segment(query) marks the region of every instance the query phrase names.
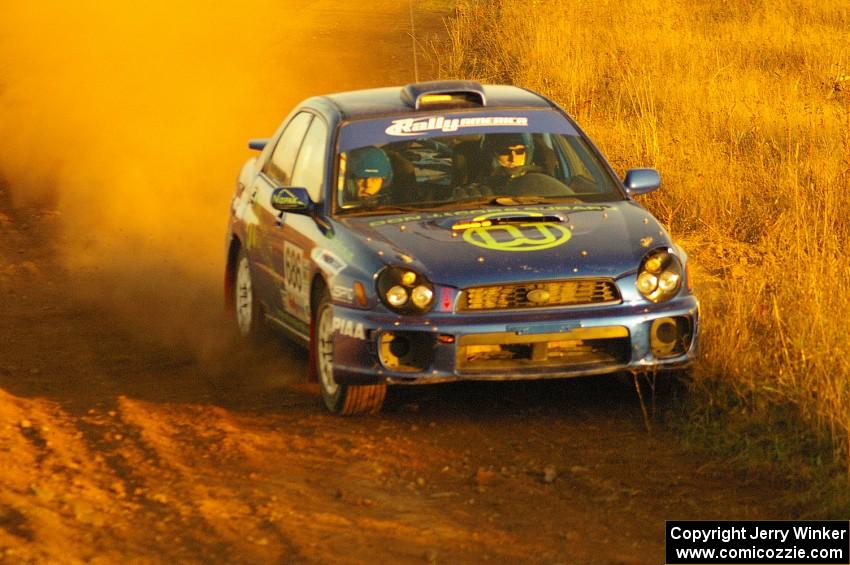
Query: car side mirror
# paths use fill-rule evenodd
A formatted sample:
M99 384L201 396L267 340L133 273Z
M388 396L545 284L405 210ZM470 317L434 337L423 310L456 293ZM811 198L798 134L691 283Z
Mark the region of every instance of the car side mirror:
M627 191L631 195L639 195L649 193L659 188L661 181L659 173L656 170L648 168L637 168L628 170L623 183Z
M258 138L256 139L250 139L248 143L248 147L253 150L260 151L264 149L268 142L268 138Z
M279 187L272 192L271 199L271 207L282 212L307 213L313 209L313 203L306 189L301 187Z

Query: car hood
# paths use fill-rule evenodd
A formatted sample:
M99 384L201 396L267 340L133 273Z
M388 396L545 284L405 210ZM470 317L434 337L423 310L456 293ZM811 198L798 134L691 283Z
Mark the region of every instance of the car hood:
M578 277L618 277L636 271L642 258L649 249L672 246L668 234L652 215L631 200L602 204L511 206L458 211L443 211L360 217L341 218L339 223L365 246L379 253L385 263L408 264L439 284L464 287L517 280L547 280Z

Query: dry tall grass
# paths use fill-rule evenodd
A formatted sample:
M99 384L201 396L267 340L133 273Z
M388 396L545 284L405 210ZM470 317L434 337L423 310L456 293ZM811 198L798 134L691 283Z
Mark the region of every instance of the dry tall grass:
M708 403L726 404L730 390L738 405L755 414L768 414L774 406L792 407L802 420L831 439L838 457L850 461L850 220L850 8L845 0L703 0L696 2L653 0L461 0L449 26L450 47L440 54L442 75L529 86L561 103L591 135L619 171L647 165L661 170L664 188L645 202L693 256L703 305L703 358L699 382L715 392L704 395Z

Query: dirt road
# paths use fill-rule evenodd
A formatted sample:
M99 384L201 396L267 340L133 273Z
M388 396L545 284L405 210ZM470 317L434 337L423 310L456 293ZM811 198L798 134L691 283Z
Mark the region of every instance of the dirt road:
M306 353L279 340L251 349L233 339L230 325L220 314L218 265L188 273L179 267L180 254L136 257L135 267L108 263L69 268L63 251L71 238L67 217L43 206L12 205L13 178L0 185L0 545L4 562L275 563L479 563L662 563L664 519L781 517L781 510L771 505L770 487L708 460L696 460L663 430L647 435L636 395L618 383L599 379L541 383L452 385L395 391L382 415L342 420L324 413L316 388L301 383L306 372ZM407 4L385 0L341 12L330 2L301 2L286 45L302 45L302 51L286 54L304 74L292 98L319 91L408 81L407 35L400 41L397 23L407 20ZM438 2L423 3L422 29L440 30ZM308 73L302 55L312 48L310 67L329 71ZM381 42L383 58L372 49L376 27ZM221 246L218 226L203 235ZM220 209L225 210L230 186L222 186Z

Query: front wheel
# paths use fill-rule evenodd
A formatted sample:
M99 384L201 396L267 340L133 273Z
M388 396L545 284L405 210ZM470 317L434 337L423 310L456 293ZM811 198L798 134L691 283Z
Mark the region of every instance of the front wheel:
M333 413L341 415L373 414L379 412L386 395L386 383L367 385L347 385L336 383L333 374L334 342L333 309L328 292L324 289L317 308L313 334L311 338L312 359L315 365L315 371L318 376L322 397L327 408Z

